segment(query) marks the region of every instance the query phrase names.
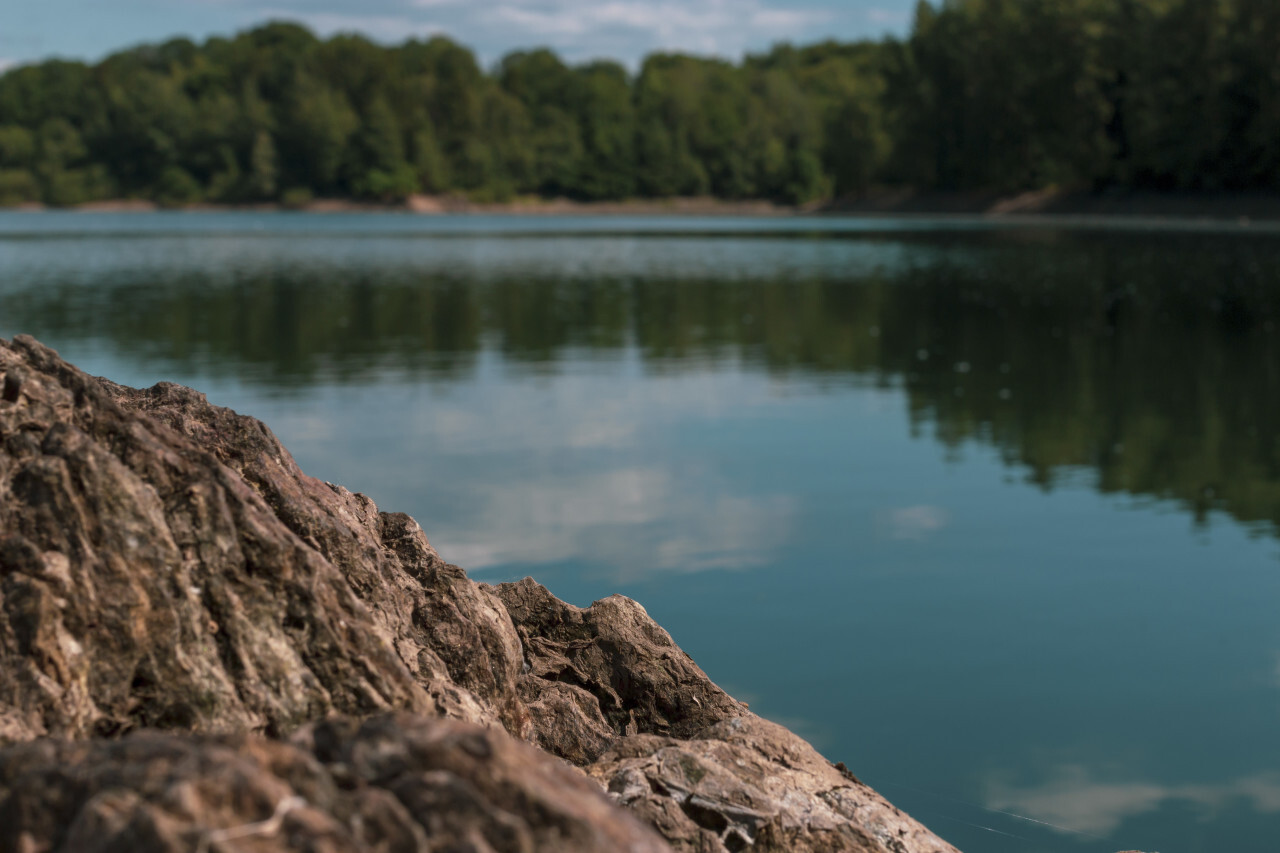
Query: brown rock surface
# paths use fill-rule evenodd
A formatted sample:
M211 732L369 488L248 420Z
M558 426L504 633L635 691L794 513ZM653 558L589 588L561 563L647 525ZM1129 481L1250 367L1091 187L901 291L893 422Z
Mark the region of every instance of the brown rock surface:
M170 733L136 732L120 741L38 741L4 750L0 771L0 851L63 850L79 853L176 853L180 851L275 851L437 853L487 853L531 851L669 853L670 849L652 829L612 805L595 784L565 764L498 731L456 721L387 714L363 722L332 720L305 727L286 743L250 735L178 736Z
M717 687L636 602L615 595L582 609L563 603L531 580L489 588L440 559L413 518L381 511L365 496L307 477L263 423L208 404L202 394L169 383L138 391L85 375L32 339L0 342L0 745L21 744L0 752L0 852L72 849L62 831L118 840L87 849L187 849L201 833L255 821L274 821L272 840L238 841L236 849L401 849L516 850L629 849L631 826L609 809L539 804L529 793L572 799L591 776L683 851L782 850L953 851L944 843L780 727L761 720ZM387 762L406 762L435 781L389 785L360 769L385 745ZM586 775L512 745L499 728L585 769ZM482 767L462 754L477 737L501 760ZM391 709L463 721L488 731L385 715ZM121 735L143 727L195 734L140 733L118 742L63 742ZM352 723L313 723L334 714L377 720L358 732ZM471 830L495 822L511 830L498 840ZM167 801L168 789L197 791L186 804ZM273 810L296 795L306 802L280 816ZM208 781L198 784L188 766L208 766Z
M562 602L530 578L494 588L508 611L523 643L528 671L521 678L522 692L530 701L534 742L580 765L595 759L614 736L644 733L686 737L711 724L747 713L746 707L718 688L636 601L614 595L584 609Z
M762 853L835 853L839 851L955 853L953 849L846 771L823 759L810 745L784 728L750 713L715 725L686 740L640 735L621 739L587 770L621 803L652 824L679 852L695 853L752 850Z
M0 400L0 532L0 667L0 739L21 740L46 734L76 737L125 731L138 726L284 733L329 713L367 714L396 707L503 725L516 732L523 723L515 686L522 646L500 602L436 555L417 523L404 514L380 513L368 498L305 476L270 431L260 422L208 404L202 394L167 383L140 392L86 376L32 340L0 346L0 367L13 399Z

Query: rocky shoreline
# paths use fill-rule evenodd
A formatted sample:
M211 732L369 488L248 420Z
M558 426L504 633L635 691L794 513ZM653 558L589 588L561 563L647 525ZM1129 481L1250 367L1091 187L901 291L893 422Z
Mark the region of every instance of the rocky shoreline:
M340 198L317 198L292 207L272 202L239 205L206 203L166 208L146 199L118 199L93 202L61 209L94 213L147 213L164 209L184 211L293 211L317 214L346 213L408 213L422 215L609 216L770 217L825 215L860 217L977 217L1020 221L1067 222L1078 219L1148 220L1181 223L1209 222L1247 224L1280 222L1280 191L1155 191L1123 190L1096 192L1051 189L1016 193L993 191L925 191L908 188L875 188L858 195L822 202L793 205L762 199L724 199L708 196L628 199L613 201L582 201L565 198L520 197L509 201L478 202L461 195L414 195L402 200L385 202ZM7 209L32 211L52 209L36 202Z
M763 720L717 687L636 602L616 595L582 609L562 602L531 580L489 587L440 559L412 517L379 511L369 498L304 475L265 424L213 405L193 390L167 383L139 391L86 375L34 340L22 336L0 347L0 853L50 851L688 851L870 851L874 853L955 853L946 843L786 729Z

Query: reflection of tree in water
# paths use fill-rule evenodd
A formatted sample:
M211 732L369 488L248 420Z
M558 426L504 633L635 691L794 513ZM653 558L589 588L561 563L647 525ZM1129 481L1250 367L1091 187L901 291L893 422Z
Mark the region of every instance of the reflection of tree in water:
M189 374L228 373L280 389L365 380L375 369L443 381L469 376L482 349L493 348L507 362L553 370L573 349L608 355L634 345L652 371L700 369L730 357L752 369L837 380L849 376L902 385L915 423L952 447L970 439L993 444L1046 488L1070 468L1093 470L1099 489L1179 500L1202 519L1217 506L1245 521L1280 522L1280 287L1269 274L1280 267L1280 247L1261 238L1023 233L919 237L921 262L856 277L768 275L744 280L562 277L467 279L456 271L366 267L361 273L247 275L225 281L200 274L180 279L46 283L3 297L9 323L55 340L106 338L120 351L172 363Z
M983 279L975 273L935 270L920 291L920 306L881 320L893 350L880 361L880 369L904 375L915 419L936 422L939 436L950 443L973 437L994 442L1010 461L1027 465L1034 480L1047 485L1067 466L1084 466L1096 471L1099 489L1180 499L1202 519L1211 507L1225 507L1242 520L1280 521L1280 362L1275 323L1280 320L1280 293L1262 270L1275 269L1276 249L1256 244L1190 240L1182 243L1170 239L1127 246L1121 241L1084 246L1073 241L1047 256L1015 251L991 258ZM918 347L913 366L910 342Z

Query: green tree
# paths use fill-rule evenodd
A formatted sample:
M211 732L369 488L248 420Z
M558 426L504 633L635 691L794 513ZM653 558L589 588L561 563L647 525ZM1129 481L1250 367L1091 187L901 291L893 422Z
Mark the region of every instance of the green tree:
M447 191L451 185L450 171L446 160L428 120L412 135L412 164L419 187L424 191L437 193Z
M30 171L23 169L0 169L0 206L7 206L38 201L41 196L40 183Z
M358 137L353 165L355 175L351 184L360 194L378 198L403 198L417 191L417 175L406 159L404 139L398 120L385 99L379 96L369 105Z
M278 189L278 180L279 172L277 151L271 133L261 129L256 135L250 157L249 190L253 197L261 199L270 199L275 197Z
M0 126L0 207L27 202L38 201L41 195L39 183L30 169L34 162L36 151L36 141L34 135L24 127L14 125Z
M487 75L471 51L442 36L388 48L351 34L320 40L298 24L276 23L199 44L183 39L121 51L94 65L53 60L0 73L0 163L6 200L38 197L62 205L115 193L177 203L201 196L222 201L339 194L394 199L422 189L493 199L526 192L588 199L711 194L726 198L771 198L798 203L860 193L881 183L950 190L1015 191L1046 188L1252 189L1280 185L1280 3L1264 0L920 0L908 38L778 47L738 63L659 52L646 58L636 76L610 61L571 66L545 48L509 54Z
M155 190L154 197L161 204L167 206L180 206L198 201L203 197L202 187L190 173L178 166L168 166L161 175Z
M106 196L108 192L108 182L104 171L100 165L87 163L88 150L79 131L65 119L54 118L43 122L37 135L34 172L42 187L44 201L57 206L74 205Z
M529 125L525 141L529 152L529 175L522 188L548 195L575 194L584 151L578 118L573 111L578 79L551 50L541 49L529 53L519 52L507 55L499 65L498 80L502 90L521 104Z
M9 168L26 168L32 165L36 151L36 142L34 134L26 128L16 125L0 126L0 167Z
M286 183L308 186L321 194L338 192L342 167L347 157L352 138L361 126L361 119L350 106L345 95L330 88L312 76L299 74L284 112L281 127L280 149L287 173ZM381 132L385 129L369 129L374 132Z
M1223 165L1227 185L1235 187L1265 187L1280 191L1280 51L1274 48L1280 41L1280 5L1269 0L1235 0L1235 13L1226 35L1228 53L1233 71L1225 93L1228 116L1227 138L1232 144L1225 153Z
M582 139L582 155L575 183L576 194L589 199L624 198L637 192L636 157L636 115L632 97L631 84L624 67L612 62L596 62L576 70L575 98L572 107L577 119Z

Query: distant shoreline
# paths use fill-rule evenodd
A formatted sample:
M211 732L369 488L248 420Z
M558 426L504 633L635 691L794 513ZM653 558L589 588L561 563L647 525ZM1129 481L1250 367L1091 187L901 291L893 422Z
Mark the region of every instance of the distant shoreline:
M644 216L678 215L701 216L779 216L821 212L821 205L796 206L778 204L764 199L727 200L710 197L682 197L659 199L632 199L613 201L579 201L563 198L522 198L505 202L477 202L458 196L414 195L403 201L382 203L340 198L320 198L298 206L272 203L224 204L203 203L179 206L165 206L143 199L113 199L65 207L54 207L37 203L27 203L0 209L30 211L53 210L106 213L134 213L162 211L286 211L308 213L326 213L399 212L426 215L467 214L513 214L559 216L581 215Z
M1280 192L1149 192L1127 191L1096 193L1045 191L1009 195L992 192L949 192L882 189L853 198L795 206L760 199L730 200L707 197L685 197L607 201L579 201L563 198L522 198L504 202L477 202L458 196L414 195L400 202L381 203L347 199L317 199L297 207L273 203L245 204L200 204L169 208L141 199L113 199L57 209L33 202L1 209L22 211L59 210L105 213L132 213L160 211L292 211L310 213L402 212L422 215L489 214L555 216L712 216L757 217L808 215L880 216L885 215L956 215L1020 218L1071 216L1104 216L1226 221L1280 221Z

